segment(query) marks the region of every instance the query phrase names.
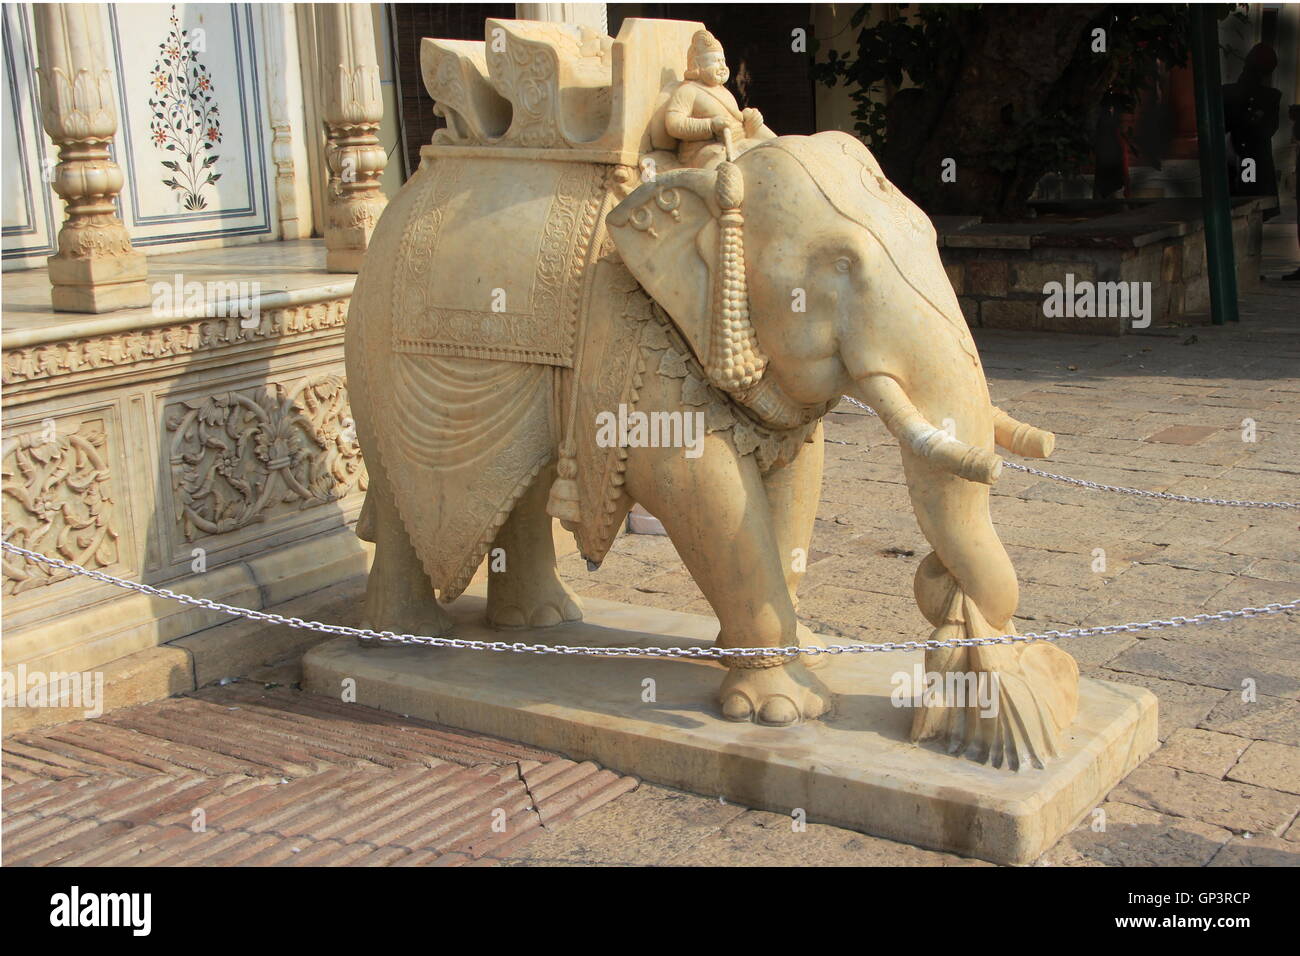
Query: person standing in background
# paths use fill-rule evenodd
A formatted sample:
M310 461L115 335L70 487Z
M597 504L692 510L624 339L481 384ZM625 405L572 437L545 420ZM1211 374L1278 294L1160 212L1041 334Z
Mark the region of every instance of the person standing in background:
M1237 82L1223 85L1225 127L1234 157L1229 157L1234 166L1229 170L1230 193L1235 196L1277 196L1277 179L1270 141L1279 128L1281 92L1269 85L1270 76L1277 65L1277 56L1271 46L1261 43L1255 45L1246 55L1243 68ZM1277 206L1262 213L1265 220L1276 216Z
M1294 104L1288 107L1288 116L1292 123L1292 129L1291 134L1293 141L1300 142L1300 104ZM1300 149L1296 149L1296 186L1297 242L1300 243ZM1292 272L1283 276L1283 280L1295 281L1300 279L1300 267Z

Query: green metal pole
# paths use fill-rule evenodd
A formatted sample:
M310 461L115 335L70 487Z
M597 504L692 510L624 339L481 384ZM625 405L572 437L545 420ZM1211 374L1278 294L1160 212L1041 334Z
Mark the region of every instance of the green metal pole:
M1202 200L1212 321L1216 325L1238 320L1238 301L1225 145L1225 131L1219 63L1218 27L1211 5L1189 4L1190 22L1190 44L1193 62Z

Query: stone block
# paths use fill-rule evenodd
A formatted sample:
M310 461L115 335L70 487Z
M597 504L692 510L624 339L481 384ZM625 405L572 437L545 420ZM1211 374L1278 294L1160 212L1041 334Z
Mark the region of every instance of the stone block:
M978 300L969 296L959 296L958 301L965 319L969 327L976 328L980 326L980 304Z
M182 649L192 657L196 686L202 687L224 678L244 677L298 655L323 640L324 636L314 631L239 618L228 618L224 623L178 639L168 646ZM364 600L366 578L363 574L349 580L334 582L318 591L275 606L271 610L286 616L326 622L335 622L351 608L361 606Z
M1161 749L1150 759L1149 764L1164 766L1200 773L1219 778L1223 778L1252 743L1249 739L1228 734L1192 728L1180 728L1172 734Z
M1294 794L1300 794L1300 748L1269 741L1254 741L1227 774L1228 779Z
M1112 793L1110 799L1135 805L1176 817L1187 817L1234 831L1275 834L1286 826L1300 809L1300 797L1202 774L1168 767L1149 765L1136 769Z
M165 646L148 648L121 658L88 673L102 676L102 698L98 708L102 713L160 699L195 689L193 664L189 653L182 648ZM87 714L84 707L8 707L4 707L4 731L6 735L98 715Z
M982 303L980 309L980 319L982 327L989 328L1032 330L1044 328L1045 319L1040 300L1020 299L991 299Z
M1051 282L1065 283L1067 274L1073 274L1076 282L1085 281L1095 281L1097 277L1097 267L1095 263L1086 261L1043 260L1039 261L1016 261L1012 263L1010 288L1014 292L1043 296L1044 286Z
M1178 283L1182 281L1183 251L1179 243L1169 243L1163 247L1161 254L1160 279L1162 283Z
M133 251L129 254L84 258L75 258L55 255L47 259L51 290L51 302L54 309L61 312L102 313L150 306L153 297L146 279L148 272L147 260L143 253Z
M1204 272L1206 257L1205 234L1199 230L1186 236L1183 243L1183 256L1182 273L1184 277L1201 276Z
M1009 269L1007 261L1002 259L981 259L971 260L965 264L966 289L973 295L981 297L1000 297L1005 295L1007 291Z
M949 263L945 263L944 267L955 294L962 296L965 290L964 284L965 270L965 264L960 262L953 262Z

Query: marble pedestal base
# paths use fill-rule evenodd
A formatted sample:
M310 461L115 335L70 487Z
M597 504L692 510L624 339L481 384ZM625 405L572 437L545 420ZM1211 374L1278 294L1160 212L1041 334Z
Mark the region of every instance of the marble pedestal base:
M337 698L350 677L360 704L533 744L656 782L755 808L787 813L803 809L809 822L828 823L923 846L1010 864L1030 863L1101 802L1109 790L1157 747L1156 697L1144 689L1085 678L1080 681L1080 710L1060 758L1044 770L999 771L907 741L912 710L891 704L892 675L921 664L921 654L881 653L842 656L816 672L836 695L834 710L827 718L784 730L729 722L718 716L714 699L723 671L713 663L676 660L586 658L394 646L364 647L352 638L339 638L313 648L304 658L304 689ZM585 598L586 621L539 631L492 631L483 624L483 597L467 594L451 606L457 637L570 645L682 646L711 643L718 625L710 618Z

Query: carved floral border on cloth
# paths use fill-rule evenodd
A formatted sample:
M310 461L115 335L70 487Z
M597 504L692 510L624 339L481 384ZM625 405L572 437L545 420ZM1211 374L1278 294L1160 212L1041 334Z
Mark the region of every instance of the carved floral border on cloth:
M200 400L178 403L167 409L166 428L172 434L170 460L173 493L185 539L230 532L268 519L277 504L294 505L301 509L337 501L356 489L364 490L367 481L343 379L336 375L320 375L304 380L290 390L279 384L220 393Z
M3 484L4 540L19 546L94 569L110 567L118 561L118 540L103 421L80 422L74 431L32 424L31 430L3 442ZM14 595L70 577L70 573L6 554L3 560L3 593Z
M196 56L202 49L181 26L173 4L169 21L171 28L167 37L159 46L159 57L152 68L150 81L154 91L148 102L151 113L150 128L152 141L157 148L175 154L177 158L160 160L172 174L162 182L182 196L186 210L200 210L207 207L207 200L202 194L203 187L216 184L222 175L211 170L219 157L210 150L222 141L219 108L214 101L212 80L208 69Z

